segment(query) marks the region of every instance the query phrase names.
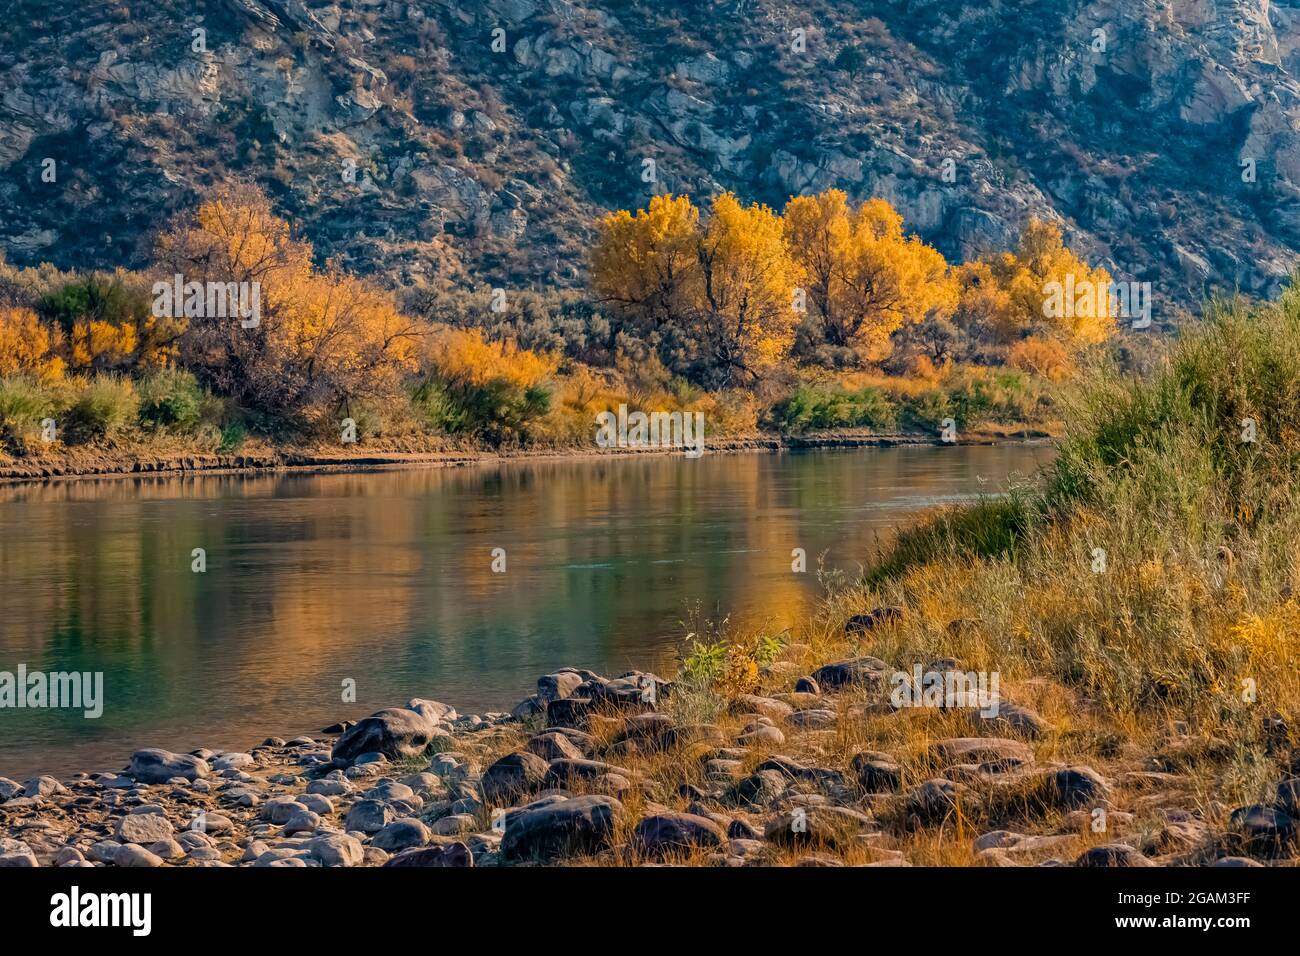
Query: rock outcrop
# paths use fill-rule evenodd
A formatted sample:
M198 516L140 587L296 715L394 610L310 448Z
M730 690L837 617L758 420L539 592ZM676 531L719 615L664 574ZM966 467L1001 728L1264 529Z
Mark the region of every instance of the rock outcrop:
M0 41L0 245L11 262L81 266L140 265L153 228L205 184L241 174L268 184L323 254L403 283L576 284L592 217L603 208L641 206L654 190L706 195L724 189L777 205L793 194L830 187L894 201L909 223L953 259L1009 244L1031 214L1060 221L1073 245L1121 278L1151 281L1158 305L1199 302L1208 286L1267 294L1287 275L1300 243L1300 13L1292 0L1160 3L1155 0L1059 0L1027 6L955 5L934 0L862 5L834 0L814 17L791 0L728 0L720 7L683 5L673 29L691 38L690 54L672 40L652 3L451 0L433 5L219 0L200 11L178 0L130 0L112 5L50 5L43 20L12 24ZM567 677L538 695L562 693Z

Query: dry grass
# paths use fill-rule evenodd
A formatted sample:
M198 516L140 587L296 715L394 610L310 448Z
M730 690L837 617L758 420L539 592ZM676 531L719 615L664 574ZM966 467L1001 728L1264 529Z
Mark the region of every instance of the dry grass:
M967 711L922 708L880 713L885 691L852 690L834 695L839 718L830 730L784 728L784 744L756 744L740 755L740 779L777 753L810 766L840 770L851 784L831 801L875 817L879 830L846 845L776 850L769 863L804 862L810 850L844 863L898 862L942 866L1072 859L1089 846L1120 840L1167 859L1211 846L1235 806L1268 800L1290 756L1291 739L1266 720L1280 717L1292 729L1300 716L1300 549L1300 510L1295 499L1300 473L1300 431L1287 418L1300 404L1300 297L1250 316L1228 306L1178 347L1165 370L1139 385L1100 375L1079 390L1059 459L1040 487L938 517L907 535L861 583L835 589L749 689L764 695L789 693L798 677L829 661L869 653L901 671L942 658L957 658L962 670L998 673L1002 698L1037 711L1047 729L1030 741L1036 767L1090 766L1110 782L1105 830L1096 829L1088 810L1052 810L1037 775L973 778L955 810L940 821L916 826L895 797L858 790L851 762L862 751L887 752L899 767L903 791L942 772L932 746L944 738L1007 733L981 724ZM646 777L647 792L628 795L626 827L655 807L686 810L681 784L709 789L702 763L724 747L697 742L666 753L611 753L621 721L598 722L594 754ZM684 723L712 721L723 739L733 742L751 717L727 702L738 690L697 676L682 681L664 708ZM1047 838L1002 853L977 855L975 839L998 828ZM845 634L849 617L882 605L902 608L904 613L862 635ZM733 806L715 797L709 809L761 826L773 810ZM1240 442L1241 417L1258 422L1258 442ZM638 863L635 857L605 855L601 864ZM676 862L701 865L710 855L696 852Z

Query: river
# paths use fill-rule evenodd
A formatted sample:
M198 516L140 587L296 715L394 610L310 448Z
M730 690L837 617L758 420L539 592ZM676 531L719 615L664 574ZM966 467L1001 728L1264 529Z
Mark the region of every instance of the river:
M691 613L738 628L796 626L818 595L817 556L853 575L893 530L929 506L1002 490L1012 474L1030 475L1051 458L1046 446L1006 445L893 448L517 462L460 468L345 473L84 480L0 487L0 671L103 673L102 715L90 719L80 710L0 707L0 774L21 781L37 773L118 770L137 747L248 749L270 734L293 736L419 696L445 701L463 711L506 710L531 692L537 676L567 664L614 675L632 667L671 672ZM809 572L791 572L794 548L805 549Z

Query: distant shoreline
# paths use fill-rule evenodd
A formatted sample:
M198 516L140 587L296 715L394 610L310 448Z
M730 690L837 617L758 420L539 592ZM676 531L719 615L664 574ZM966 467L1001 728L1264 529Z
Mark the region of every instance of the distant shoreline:
M150 455L111 452L55 458L43 458L0 464L0 485L91 479L142 477L174 477L199 474L217 476L268 473L357 473L403 469L451 467L525 461L581 461L645 455L681 455L681 449L663 448L593 450L590 446L526 449L472 449L417 452L360 449L356 454L341 454L320 449L288 449L256 454L192 454ZM796 436L768 435L720 439L706 444L706 454L846 448L886 448L945 445L932 433L904 433L884 434L845 430ZM974 430L960 437L956 445L1046 444L1056 437L1053 432L1037 427L1010 427L1004 431Z

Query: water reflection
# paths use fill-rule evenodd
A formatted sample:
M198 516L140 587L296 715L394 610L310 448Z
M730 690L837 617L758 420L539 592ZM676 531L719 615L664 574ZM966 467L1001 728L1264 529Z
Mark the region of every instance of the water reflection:
M117 768L137 746L246 748L271 733L301 732L416 696L434 697L468 710L503 709L527 694L536 676L566 663L615 672L634 666L670 669L686 607L696 604L741 626L795 624L816 593L815 560L825 550L828 564L854 572L890 530L932 502L999 490L1011 473L1032 474L1051 454L1045 447L957 447L550 462L358 474L210 476L58 483L0 488L0 669L104 671L105 716L91 722L69 712L0 710L0 774L22 779L34 773ZM791 574L791 548L807 550L810 574ZM358 703L341 703L341 682L356 680ZM191 572L192 549L206 549L206 573ZM507 573L492 573L493 548L506 550Z

